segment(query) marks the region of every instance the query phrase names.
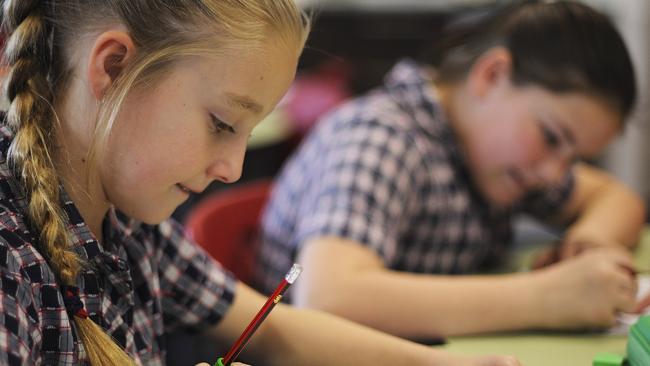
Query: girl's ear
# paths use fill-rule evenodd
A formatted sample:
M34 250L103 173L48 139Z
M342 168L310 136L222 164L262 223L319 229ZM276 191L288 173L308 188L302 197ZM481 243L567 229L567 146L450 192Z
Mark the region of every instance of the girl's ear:
M110 30L100 34L95 40L88 60L87 75L89 86L93 94L97 100L101 100L108 89L114 82L130 61L135 56L135 47L132 39L126 32L114 30Z
M480 56L472 66L467 77L467 82L468 88L471 94L477 97L484 97L490 93L494 88L505 82L510 82L512 73L512 59L510 51L503 47L495 47L490 49Z

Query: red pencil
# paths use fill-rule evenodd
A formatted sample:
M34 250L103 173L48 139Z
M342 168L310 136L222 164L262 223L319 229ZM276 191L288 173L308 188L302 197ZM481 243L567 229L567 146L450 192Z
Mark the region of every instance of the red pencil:
M289 271L273 293L269 297L266 302L227 353L225 357L219 359L215 365L220 365L227 366L237 358L253 334L261 324L273 308L281 299L283 294L291 284L293 284L302 271L302 267L298 264L294 263Z

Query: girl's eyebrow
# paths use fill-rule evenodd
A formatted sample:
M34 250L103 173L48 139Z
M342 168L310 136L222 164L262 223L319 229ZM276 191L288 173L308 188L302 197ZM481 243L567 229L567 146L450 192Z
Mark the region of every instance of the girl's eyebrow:
M225 93L229 103L240 108L255 113L253 114L258 114L262 112L263 108L262 106L250 97L229 92Z
M576 142L574 134L563 124L560 123L560 129L565 138L571 145L575 146Z

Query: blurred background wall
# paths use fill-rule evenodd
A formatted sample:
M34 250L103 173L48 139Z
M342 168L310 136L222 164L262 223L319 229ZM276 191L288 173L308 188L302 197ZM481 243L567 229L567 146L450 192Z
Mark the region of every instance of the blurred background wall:
M628 122L628 127L622 136L613 143L601 161L603 166L641 193L650 202L650 58L650 49L648 39L650 32L650 1L644 0L587 0L585 2L608 13L617 24L625 39L632 55L637 74L637 84L639 88L639 98L635 113Z

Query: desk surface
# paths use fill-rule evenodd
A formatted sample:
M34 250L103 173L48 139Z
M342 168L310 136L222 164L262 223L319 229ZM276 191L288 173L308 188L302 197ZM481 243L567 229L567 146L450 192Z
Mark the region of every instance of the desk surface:
M541 334L522 333L518 334L497 335L476 337L458 337L450 339L446 349L455 353L479 355L484 354L505 354L517 356L524 366L587 366L592 365L592 359L597 353L606 352L620 354L625 354L626 337L609 335L573 335L549 333Z
M603 334L534 333L530 332L495 335L489 335L466 337L452 337L444 348L452 352L471 355L490 354L507 354L517 356L524 366L591 366L593 357L598 353L607 352L625 355L626 337L622 336ZM645 229L642 239L635 253L635 261L638 268L650 268L650 227Z

